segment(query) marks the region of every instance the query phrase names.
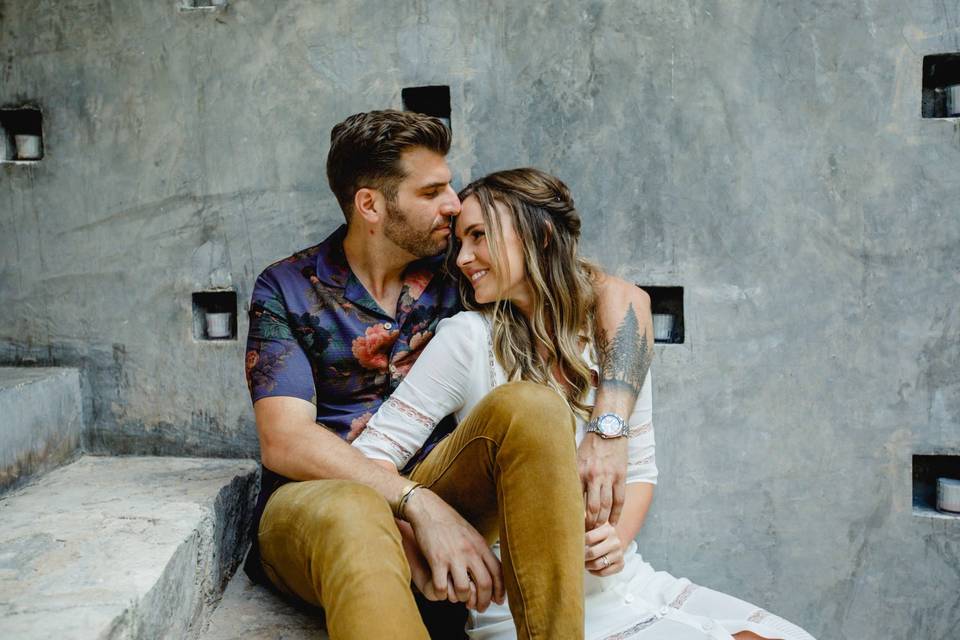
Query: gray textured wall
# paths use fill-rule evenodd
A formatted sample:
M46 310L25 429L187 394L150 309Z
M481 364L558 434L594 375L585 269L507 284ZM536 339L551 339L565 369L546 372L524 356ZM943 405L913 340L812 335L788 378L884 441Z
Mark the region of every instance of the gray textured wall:
M494 169L528 163L551 170L571 183L586 221L585 250L611 270L639 283L686 286L686 344L658 347L656 404L662 486L642 540L645 556L659 566L769 606L824 638L955 638L960 620L960 520L922 518L911 514L911 453L960 450L960 218L960 127L956 121L920 119L921 60L924 54L960 51L960 2L953 0L582 2L494 3L234 1L226 12L178 13L175 0L0 0L0 105L34 101L44 109L47 158L35 166L0 165L0 361L77 365L83 369L89 448L97 450L234 455L255 450L255 434L241 371L242 343L195 343L191 331L191 292L213 286L234 287L243 302L264 265L325 237L341 216L323 180L329 127L353 111L399 105L402 86L450 84L456 141L450 158L458 183Z

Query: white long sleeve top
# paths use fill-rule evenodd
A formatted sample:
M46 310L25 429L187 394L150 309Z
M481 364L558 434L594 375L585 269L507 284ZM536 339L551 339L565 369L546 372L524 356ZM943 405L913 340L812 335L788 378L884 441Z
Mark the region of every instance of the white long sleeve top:
M507 382L507 375L494 356L490 321L480 312L465 311L439 322L436 334L425 348L410 371L388 400L384 402L353 443L369 458L389 460L401 469L424 443L438 423L447 415L455 414L458 422L463 420L477 403L492 389ZM655 445L652 421L652 372L648 372L633 410L627 421L631 432L628 445L627 483L638 482L656 483L658 473L655 461ZM598 372L592 348L588 346L583 355L590 368ZM585 435L585 422L578 417L576 427L576 440L578 445ZM596 390L591 388L587 400L590 405L594 402Z

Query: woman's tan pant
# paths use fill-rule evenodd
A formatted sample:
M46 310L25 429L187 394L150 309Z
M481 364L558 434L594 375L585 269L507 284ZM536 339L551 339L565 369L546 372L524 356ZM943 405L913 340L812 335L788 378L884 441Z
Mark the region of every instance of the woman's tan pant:
M500 538L503 576L519 639L577 640L583 637L584 507L576 460L573 415L559 395L546 387L525 381L499 386L474 408L470 415L409 474L443 498L490 541ZM278 588L324 609L331 640L428 639L411 591L410 570L402 549L400 535L386 500L372 489L352 481L318 480L285 484L268 500L259 529L259 547L265 571Z

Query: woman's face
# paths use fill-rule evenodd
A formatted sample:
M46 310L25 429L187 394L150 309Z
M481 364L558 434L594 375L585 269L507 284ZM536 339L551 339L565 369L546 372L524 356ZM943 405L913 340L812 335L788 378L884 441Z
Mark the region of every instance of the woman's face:
M495 202L495 214L498 218L503 236L500 244L503 248L504 269L492 263L487 240L487 232L496 232L485 228L480 202L472 196L463 201L461 212L456 221L456 235L461 244L456 263L473 287L475 300L479 303L489 303L499 299L509 299L524 313L529 313L532 299L532 291L526 278L522 245L513 223L509 210L499 202Z

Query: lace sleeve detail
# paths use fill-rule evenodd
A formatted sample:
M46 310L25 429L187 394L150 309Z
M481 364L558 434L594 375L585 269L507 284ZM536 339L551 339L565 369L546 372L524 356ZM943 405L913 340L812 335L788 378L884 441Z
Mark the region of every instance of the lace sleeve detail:
M634 461L628 461L628 466L633 467L640 467L651 464L655 463L655 453L638 460Z
M631 438L646 434L651 432L653 428L652 422L647 422L640 425L628 425L628 431L627 436Z
M382 446L386 448L404 464L413 456L415 452L408 449L399 442L386 433L374 427L368 425L364 430L363 437L368 438L374 438L380 441ZM398 466L403 466L399 463Z
M409 404L393 396L384 402L383 406L397 412L422 428L428 436L433 430L437 423L431 416L419 411Z

